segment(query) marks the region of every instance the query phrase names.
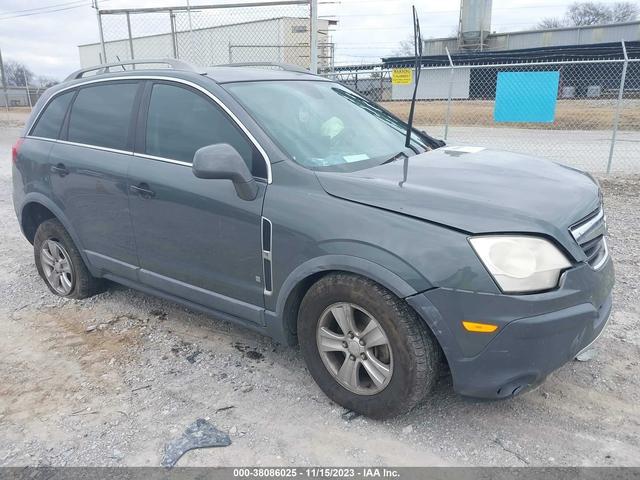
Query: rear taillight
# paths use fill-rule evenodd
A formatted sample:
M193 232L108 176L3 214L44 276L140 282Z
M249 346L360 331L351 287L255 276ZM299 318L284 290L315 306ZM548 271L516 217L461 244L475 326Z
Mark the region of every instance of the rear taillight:
M13 164L16 164L20 148L23 142L23 138L19 138L15 143L12 148L12 160Z

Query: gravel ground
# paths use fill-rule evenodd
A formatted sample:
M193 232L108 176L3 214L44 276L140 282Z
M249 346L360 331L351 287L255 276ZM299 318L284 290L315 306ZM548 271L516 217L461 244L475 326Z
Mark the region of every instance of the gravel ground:
M343 410L325 397L308 374L298 350L281 346L246 330L117 285L100 295L84 301L62 300L50 294L35 272L32 248L20 234L12 207L9 150L20 129L8 124L0 127L0 219L3 254L0 258L0 332L0 466L159 465L165 445L199 417L230 433L233 443L229 447L192 451L180 459L179 466L295 465L582 465L640 465L640 352L638 275L640 259L640 176L603 179L611 236L611 249L618 269L613 319L597 346L597 356L587 363L572 362L555 373L538 390L501 402L481 402L462 398L452 393L450 378L443 376L431 398L422 407L403 417L381 423L360 417L347 422L342 417Z

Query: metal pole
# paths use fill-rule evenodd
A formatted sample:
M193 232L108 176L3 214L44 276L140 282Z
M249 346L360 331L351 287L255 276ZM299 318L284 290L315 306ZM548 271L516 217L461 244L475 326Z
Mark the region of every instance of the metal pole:
M134 53L134 49L132 36L132 32L130 18L130 14L128 11L126 14L127 27L128 33L128 37L130 53L131 60L135 59ZM135 64L133 64L133 69L135 69Z
M193 59L194 45L192 21L190 2L190 0L186 0L187 5L187 9L188 21L189 29L190 35L189 33L190 51L191 59Z
M330 58L331 72L334 72L335 70L335 43L332 42L330 45L330 53L331 57Z
M310 48L310 69L311 73L317 74L318 70L318 0L310 0Z
M170 19L171 33L172 38L173 54L173 58L178 59L178 50L176 38L175 17L175 16L172 10L169 10Z
M3 61L2 58L1 49L0 51L0 74L2 82L2 86L4 94L5 100L5 105L7 113L8 115L9 111L9 101L7 89L6 79Z
M105 64L107 63L107 58L104 37L101 14L99 9L98 0L93 0L93 6L96 10L98 25L100 41L102 53L102 57L100 61Z
M23 76L25 84L25 87L28 103L31 110L33 108L32 105L29 88L28 83L27 75L26 74L26 70L23 69Z
M450 119L452 98L452 94L454 78L454 65L449 51L446 46L446 52L449 62L451 68L450 72L450 76L448 94L447 106L445 122L444 140L447 140L448 136L449 125Z
M624 89L626 78L628 63L629 59L628 58L625 41L621 41L624 57L624 61L620 85L617 104L614 119L612 137L607 168L607 175L611 172L613 156L614 152L620 117L621 108L623 99Z

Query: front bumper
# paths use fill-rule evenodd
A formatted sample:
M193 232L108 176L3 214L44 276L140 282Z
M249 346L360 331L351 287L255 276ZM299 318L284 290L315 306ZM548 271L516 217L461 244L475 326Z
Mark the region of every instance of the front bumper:
M507 398L539 384L552 372L562 366L594 341L604 329L611 312L614 271L610 257L600 270L595 270L584 263L564 273L558 290L532 295L499 295L437 288L406 299L431 327L442 347L450 367L455 390L462 395L483 398ZM478 321L497 324L500 328L493 334L469 333L462 328L462 320Z

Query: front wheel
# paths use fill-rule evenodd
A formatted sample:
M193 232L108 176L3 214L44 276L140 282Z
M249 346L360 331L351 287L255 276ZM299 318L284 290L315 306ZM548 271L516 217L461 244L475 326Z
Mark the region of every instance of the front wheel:
M328 397L347 408L374 418L387 418L409 411L426 397L437 379L440 362L440 350L435 339L424 323L406 303L375 282L355 275L345 274L331 274L321 279L309 289L302 302L298 322L298 337L305 360L312 376Z

